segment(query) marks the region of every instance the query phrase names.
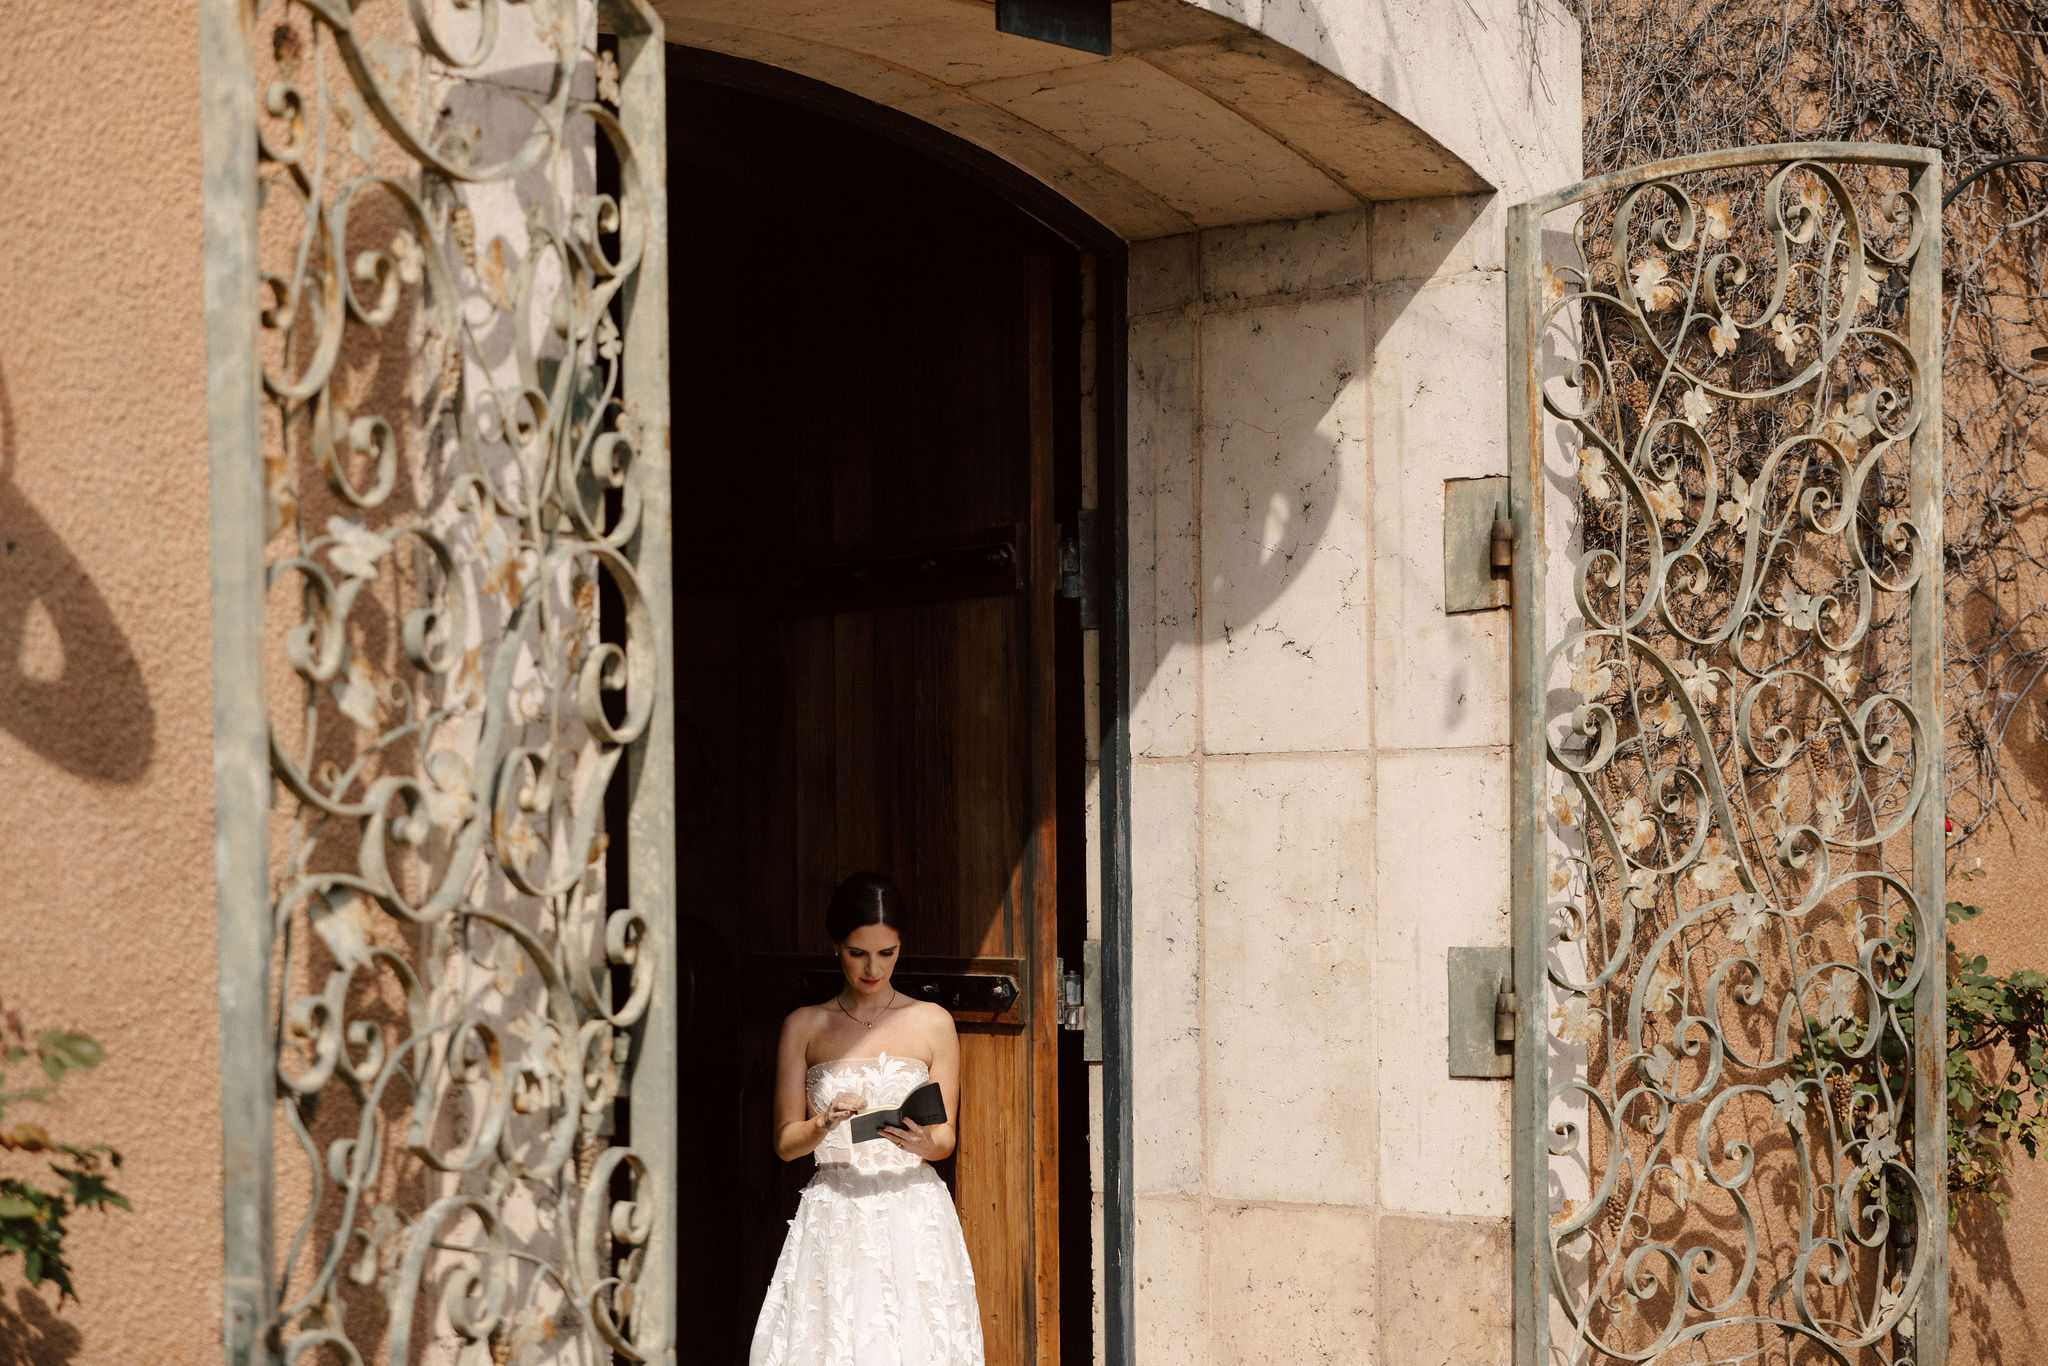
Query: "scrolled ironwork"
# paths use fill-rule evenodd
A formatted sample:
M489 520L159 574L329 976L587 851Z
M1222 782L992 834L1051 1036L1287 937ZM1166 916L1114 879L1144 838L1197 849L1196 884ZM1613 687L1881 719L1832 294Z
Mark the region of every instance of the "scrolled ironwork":
M670 1349L646 1276L661 1197L640 1154L609 1139L633 1036L660 972L647 919L608 887L604 807L655 707L657 642L639 559L643 461L666 456L622 387L621 303L656 235L653 194L619 111L619 66L599 42L591 0L244 0L243 29L256 57L262 372L270 511L271 768L280 796L273 823L272 1026L283 1238L268 1340L278 1360L656 1361Z
M1528 1270L1550 1303L1523 1305L1522 1341L1567 1361L1939 1361L1937 1300L1942 1219L1939 1004L1942 948L1938 671L1939 513L1939 161L1914 149L1825 146L1703 156L1600 179L1518 210L1512 278L1529 410L1517 509L1551 556L1520 579L1519 736L1520 987L1549 1021L1519 1095Z

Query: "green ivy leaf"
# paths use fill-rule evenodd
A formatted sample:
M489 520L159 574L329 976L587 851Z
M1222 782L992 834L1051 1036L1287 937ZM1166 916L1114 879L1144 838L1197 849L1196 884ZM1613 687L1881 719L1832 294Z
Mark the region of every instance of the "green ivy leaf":
M51 1029L38 1035L37 1042L43 1068L53 1081L61 1080L67 1069L83 1070L96 1066L105 1058L104 1050L88 1036L60 1029Z

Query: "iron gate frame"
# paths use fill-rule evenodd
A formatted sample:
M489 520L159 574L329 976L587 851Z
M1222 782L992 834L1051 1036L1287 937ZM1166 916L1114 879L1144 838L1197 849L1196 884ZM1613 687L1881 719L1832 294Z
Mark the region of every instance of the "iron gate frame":
M1550 1366L1549 1173L1548 844L1543 830L1549 637L1545 621L1545 575L1562 548L1546 545L1544 509L1545 413L1538 367L1544 306L1543 219L1595 197L1689 174L1804 162L1903 169L1928 227L1911 265L1907 319L1926 407L1910 441L1911 517L1927 539L1926 568L1910 589L1911 705L1922 716L1935 758L1911 830L1915 895L1929 914L1915 953L1938 965L1946 956L1941 693L1942 418L1941 321L1942 263L1942 158L1937 150L1890 144L1828 142L1760 145L1671 159L1589 179L1509 208L1506 222L1510 503L1513 529L1511 683L1511 900L1514 982L1523 1022L1514 1043L1512 1293L1515 1355L1518 1366ZM1932 1233L1920 1240L1917 1256L1925 1261L1911 1358L1919 1366L1943 1366L1948 1351L1946 1125L1918 1124L1913 1165L1933 1198ZM1922 990L1915 995L1914 1116L1941 1116L1945 1106L1946 992Z
M277 1089L270 984L272 970L270 800L273 785L265 675L273 650L266 622L266 526L257 227L259 149L253 34L259 0L199 0L211 561L211 612L224 1235L223 1344L229 1366L277 1362L273 1128ZM652 697L646 728L625 752L628 801L626 903L646 916L645 946L657 961L646 1011L632 1031L631 1094L645 1180L658 1196L642 1283L660 1290L641 1311L668 1364L677 1360L672 1292L676 1234L674 1145L645 1141L647 1133L672 1130L675 1115L678 1006L674 960L674 732L672 670L671 510L665 41L660 18L645 0L594 0L599 30L616 40L619 121L649 185L645 258L619 296L622 319L621 394L641 418L647 449L635 467L641 515L631 546L651 623Z

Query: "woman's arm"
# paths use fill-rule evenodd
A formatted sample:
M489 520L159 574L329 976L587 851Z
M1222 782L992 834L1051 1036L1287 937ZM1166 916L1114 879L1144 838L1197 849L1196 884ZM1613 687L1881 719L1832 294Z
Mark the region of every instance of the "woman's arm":
M903 1128L884 1128L879 1132L902 1148L930 1162L942 1161L953 1154L956 1146L960 1066L957 1032L950 1011L934 1003L923 1003L920 1008L932 1012L928 1036L932 1054L929 1070L932 1079L939 1084L949 1118L945 1124L926 1127L906 1119Z
M847 1095L836 1097L826 1113L809 1115L805 1083L807 1048L811 1027L804 1017L808 1012L800 1008L785 1019L778 1046L775 1110L774 1146L777 1156L785 1162L813 1153L833 1125L861 1108L858 1097Z

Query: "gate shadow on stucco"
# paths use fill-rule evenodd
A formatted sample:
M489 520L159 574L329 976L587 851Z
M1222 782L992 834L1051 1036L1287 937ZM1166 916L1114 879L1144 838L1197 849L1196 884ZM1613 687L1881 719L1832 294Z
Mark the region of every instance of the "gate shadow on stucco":
M2014 1269L2005 1217L1980 1202L1966 1208L1953 1228L1951 1238L1951 1341L1954 1346L1967 1345L1978 1360L1986 1362L2019 1362L2040 1360L2042 1344ZM2004 1329L2017 1323L2023 1330L2021 1342L2009 1342Z
M106 599L52 525L12 482L18 456L17 431L4 372L0 367L0 727L42 757L76 776L109 783L133 783L147 771L154 751L154 712L137 660Z
M0 1366L64 1366L75 1359L83 1344L82 1334L74 1325L58 1315L45 1300L30 1289L19 1288L12 1306L0 1295Z

